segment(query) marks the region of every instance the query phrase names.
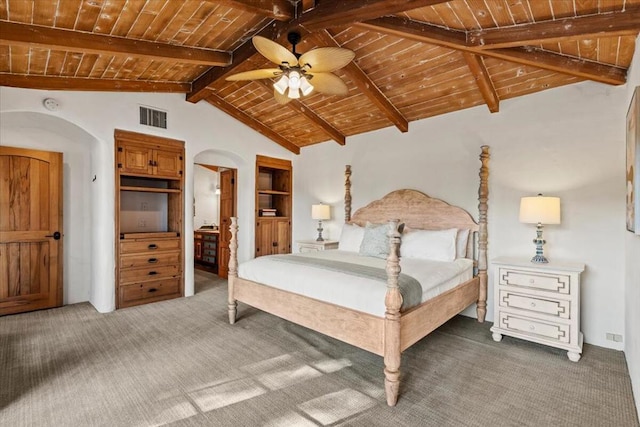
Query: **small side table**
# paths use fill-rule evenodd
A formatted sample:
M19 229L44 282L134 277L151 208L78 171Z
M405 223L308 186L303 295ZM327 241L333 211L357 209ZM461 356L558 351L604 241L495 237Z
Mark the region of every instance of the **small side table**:
M321 251L333 249L337 249L339 241L329 240L320 241L312 240L299 240L295 242L298 244L298 249L300 253L306 252Z
M580 329L580 275L586 267L581 263L550 262L546 264L537 264L524 259L501 257L492 260L494 279L494 325L491 329L494 341L501 341L503 334L526 340L567 350L567 356L572 362L580 361L583 344L583 335Z

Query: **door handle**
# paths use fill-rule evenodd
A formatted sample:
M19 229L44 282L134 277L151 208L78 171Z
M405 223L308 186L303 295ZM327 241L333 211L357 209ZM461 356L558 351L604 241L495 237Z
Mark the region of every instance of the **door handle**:
M61 234L58 230L51 235L47 235L44 237L53 237L54 240L59 240L61 238Z

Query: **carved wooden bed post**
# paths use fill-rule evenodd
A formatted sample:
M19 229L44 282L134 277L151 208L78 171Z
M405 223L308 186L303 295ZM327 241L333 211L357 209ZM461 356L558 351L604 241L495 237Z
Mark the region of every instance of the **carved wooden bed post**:
M401 354L401 346L400 333L401 329L400 320L400 309L402 305L403 299L399 289L398 279L401 270L399 260L399 250L401 239L401 235L398 229L399 220L392 220L390 223L390 229L389 233L390 241L390 253L387 259L386 267L387 277L387 290L385 298L385 304L386 308L384 326L384 358L385 390L387 402L389 406L395 406L398 397L399 389L399 385Z
M352 201L350 192L351 186L350 178L351 174L351 165L345 165L345 194L344 198L345 208L345 223L348 223L351 219L351 201Z
M481 164L482 163L479 174L480 178L479 195L479 223L478 262L478 275L480 280L477 307L477 318L479 323L483 323L486 315L487 285L488 280L487 273L487 268L488 264L487 257L487 240L488 236L487 225L488 196L489 192L488 183L488 177L489 173L488 164L490 156L489 151L489 146L485 145L481 147L482 151L480 155Z
M230 324L234 324L236 319L237 307L237 303L234 297L234 282L237 277L238 260L237 259L237 250L238 246L237 239L237 234L238 228L237 221L237 217L231 217L231 224L229 228L231 235L231 239L229 244L230 254L230 258L228 268L228 312Z

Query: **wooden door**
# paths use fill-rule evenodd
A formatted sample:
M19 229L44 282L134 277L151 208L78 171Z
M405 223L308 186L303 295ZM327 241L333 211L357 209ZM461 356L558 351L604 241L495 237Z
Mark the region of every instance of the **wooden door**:
M153 150L147 147L127 143L123 143L118 148L118 165L121 173L153 175Z
M218 275L222 278L228 278L228 265L230 254L229 246L231 235L229 228L231 223L230 218L237 215L236 206L237 191L236 180L236 169L228 169L220 172L220 199L219 199L220 213L218 271Z
M62 286L62 264L63 258L62 245L62 154L58 153L5 147L0 147L0 315L11 314L61 306L63 301Z

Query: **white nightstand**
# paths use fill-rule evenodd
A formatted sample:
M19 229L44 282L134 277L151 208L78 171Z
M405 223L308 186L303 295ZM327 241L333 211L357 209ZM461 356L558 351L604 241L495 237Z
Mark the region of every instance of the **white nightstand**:
M299 252L305 252L320 251L334 249L338 249L338 241L328 240L321 241L311 240L301 240L297 241Z
M552 262L545 264L536 264L524 259L503 257L492 260L494 279L494 325L491 329L495 341L500 342L503 334L567 350L570 361L576 362L580 360L583 344L583 335L580 330L580 275L584 270L584 264Z

